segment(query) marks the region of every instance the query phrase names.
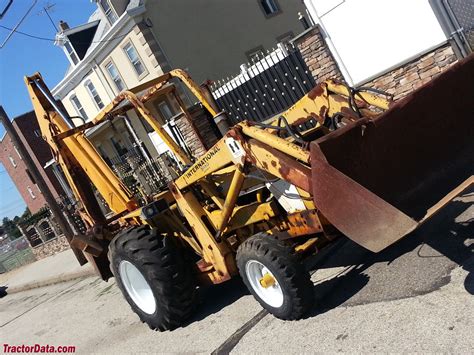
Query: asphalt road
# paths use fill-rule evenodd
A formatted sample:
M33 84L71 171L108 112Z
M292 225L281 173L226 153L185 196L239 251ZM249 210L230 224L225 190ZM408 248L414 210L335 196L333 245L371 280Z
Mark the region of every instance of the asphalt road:
M202 291L202 302L197 313L186 326L171 332L152 332L132 313L113 282L104 283L92 277L79 281L64 283L8 295L0 300L0 338L2 342L14 345L28 344L75 345L78 353L124 353L191 352L195 353L304 352L437 352L474 353L474 339L471 334L474 324L474 193L457 199L441 214L407 238L379 254L371 254L349 241L342 241L338 248L315 262L319 269L313 275L318 302L307 318L296 322L279 321L263 311L238 280Z

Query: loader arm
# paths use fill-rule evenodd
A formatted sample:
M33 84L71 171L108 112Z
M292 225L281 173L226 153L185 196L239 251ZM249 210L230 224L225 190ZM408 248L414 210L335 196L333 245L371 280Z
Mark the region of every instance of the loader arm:
M41 75L38 73L30 77L25 77L25 82L37 116L42 136L50 146L54 157L60 164L71 187L78 201L82 201L84 208L93 222L101 225L105 224L105 218L99 207L90 184L91 183L96 187L111 209L117 214L136 208L136 204L129 189L120 181L82 132L76 132L63 138L59 138L61 134L69 133L74 126L62 105L55 100L44 83Z

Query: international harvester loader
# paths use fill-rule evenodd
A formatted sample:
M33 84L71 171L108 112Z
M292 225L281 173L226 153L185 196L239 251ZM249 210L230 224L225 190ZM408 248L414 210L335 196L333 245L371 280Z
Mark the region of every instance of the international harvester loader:
M404 99L394 103L377 93L366 89L354 89L333 81L320 83L286 111L263 123L244 121L230 128L216 144L200 157L191 157L165 130L146 107L146 103L164 93L169 93L182 103L173 82L180 79L216 120L221 117L197 85L182 70L174 70L132 90L122 92L92 120L76 126L62 105L54 99L39 74L24 78L44 139L48 142L79 203L79 209L87 228L85 235L75 235L70 245L83 251L104 281L113 276L130 306L151 329L168 330L183 325L196 306L198 285L221 283L239 275L258 302L276 317L287 320L299 319L311 308L313 300L313 286L303 261L332 243L337 235L344 235L372 252L379 252L413 231L473 182L474 158L474 56L448 70ZM85 131L104 122L121 118L128 110L135 110L156 132L172 151L178 162L173 167L178 175L165 190L149 194L140 202L112 170L85 136ZM105 216L96 199L95 191L99 192L113 213Z

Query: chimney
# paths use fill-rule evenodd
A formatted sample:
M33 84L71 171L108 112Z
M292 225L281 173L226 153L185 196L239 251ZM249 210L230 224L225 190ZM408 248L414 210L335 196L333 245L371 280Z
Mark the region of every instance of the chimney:
M68 26L67 22L65 22L61 20L60 19L59 25L60 31L63 32L68 29L69 29L69 24Z

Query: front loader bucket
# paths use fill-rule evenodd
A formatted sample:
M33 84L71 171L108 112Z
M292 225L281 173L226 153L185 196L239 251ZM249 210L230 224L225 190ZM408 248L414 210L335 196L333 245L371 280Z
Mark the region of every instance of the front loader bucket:
M311 158L314 201L317 207L334 226L351 239L368 249L377 252L392 244L413 230L474 181L474 55L458 63L441 75L394 105L384 113L375 119L362 118L311 143Z

